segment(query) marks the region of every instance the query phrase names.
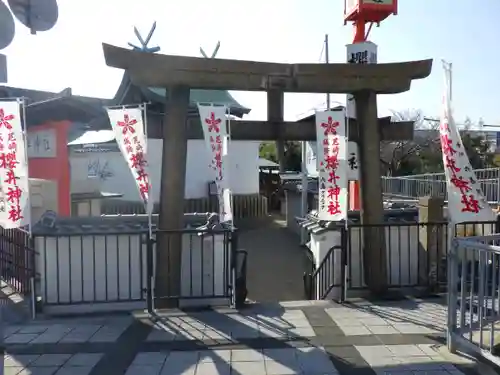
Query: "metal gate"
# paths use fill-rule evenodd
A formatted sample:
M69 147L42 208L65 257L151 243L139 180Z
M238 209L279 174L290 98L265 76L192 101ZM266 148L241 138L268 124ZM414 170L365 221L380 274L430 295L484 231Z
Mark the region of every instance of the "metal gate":
M155 230L148 243L147 272L147 305L150 312L157 307L201 307L229 305L236 305L235 287L238 281L241 286L241 276L246 274L246 253L237 249L238 232L234 229L185 229L176 231ZM171 249L181 246L181 254L175 254ZM158 246L160 236L164 236L162 249Z
M27 232L21 229L6 229L0 228L0 276L3 282L9 285L16 292L24 296L28 296L33 292L35 273L35 253L33 239Z

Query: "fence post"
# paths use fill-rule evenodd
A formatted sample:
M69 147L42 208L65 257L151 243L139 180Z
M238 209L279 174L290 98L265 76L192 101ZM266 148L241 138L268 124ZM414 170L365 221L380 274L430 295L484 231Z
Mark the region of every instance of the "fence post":
M446 249L443 249L442 242L443 233L441 233L442 223L444 220L443 206L444 208L444 199L437 197L431 197L430 196L420 198L418 211L419 231L418 263L419 275L418 274L419 285L428 287L428 292L435 292L439 282L438 278L439 274L439 269L442 257L446 256Z
M153 294L154 282L154 265L153 267L154 259L153 260L154 252L154 246L155 240L148 236L147 241L147 249L146 247L147 255L147 282L146 289L147 309L148 313L152 314L154 310L153 300L154 296Z
M497 195L496 197L497 205L500 205L500 168L497 168L497 183L496 181L497 187Z
M229 278L231 285L229 286L231 290L225 291L231 293L230 299L233 306L236 307L237 303L237 290L236 286L237 282L237 267L238 245L238 236L237 229L233 226L231 231L229 232L230 244L229 255L230 259L229 270Z
M346 223L346 226L342 227L341 232L341 281L342 285L341 288L340 303L344 303L347 297L348 277L348 263L347 259L348 243L349 229Z
M455 243L453 239L455 236L455 228L450 222L448 230L448 245L447 278L448 283L447 288L448 292L447 297L448 298L447 303L448 310L447 317L447 348L452 353L456 353L456 346L454 342L454 331L456 327L456 322L457 318L456 315L458 295L457 291L459 258L458 253L459 249L454 245ZM462 277L466 277L463 274Z
M35 239L33 235L28 238L28 246L27 246L29 254L28 266L31 272L30 273L29 284L30 282L30 301L31 317L33 320L36 318L37 312L38 299L36 285L36 258L35 243Z

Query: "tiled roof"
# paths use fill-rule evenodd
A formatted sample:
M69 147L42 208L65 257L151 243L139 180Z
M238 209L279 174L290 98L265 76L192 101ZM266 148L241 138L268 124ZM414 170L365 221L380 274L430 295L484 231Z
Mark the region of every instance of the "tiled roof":
M306 216L305 220L300 223L300 226L304 228L311 233L318 234L324 233L324 232L337 229L338 230L345 226L345 221L335 222L320 221L316 210L314 210ZM414 208L406 208L404 209L397 209L385 210L384 215L384 219L386 223L418 222L418 209ZM349 224L354 224L356 225L360 223L360 211L350 211L348 214Z
M148 216L136 214L134 215L106 215L91 217L59 217L53 212L48 212L43 215L38 223L34 225L32 231L35 236L71 235L114 234L118 235L123 234L142 233L146 234L148 230ZM184 215L185 228L205 230L210 229L214 230L225 229L219 222L219 215L212 213L190 213ZM152 226L155 230L158 220L158 215L152 215Z

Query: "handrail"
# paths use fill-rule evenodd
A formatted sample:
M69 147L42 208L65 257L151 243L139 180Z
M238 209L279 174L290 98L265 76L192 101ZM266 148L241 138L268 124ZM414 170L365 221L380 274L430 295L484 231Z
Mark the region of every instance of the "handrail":
M312 299L316 299L314 295L318 288L318 279L324 275L324 272L328 272L327 277L328 282L328 286L325 291L318 291L322 294L318 297L323 300L331 291L334 287L339 285L335 285L335 262L332 262L332 257L336 250L342 250L342 245L335 245L330 248L321 262L318 267L315 267L314 273L304 274L304 287L306 290L307 297L312 300ZM327 264L329 264L332 266L330 270L326 270ZM306 286L306 279L310 285Z
M335 275L334 271L335 267L334 262L331 262L330 258L334 256L335 250L342 250L342 245L335 245L329 249L327 253L319 265L311 276L311 280L313 288L316 288L317 280L316 280L318 276L321 272L325 272L326 264L333 264L333 266L329 273L330 281L328 286L324 292L318 291L322 294L318 297L323 300L331 291L335 285L334 279Z
M313 279L319 272L330 257L331 254L337 249L342 249L342 246L338 245L335 245L329 249L327 253L320 264L312 275Z

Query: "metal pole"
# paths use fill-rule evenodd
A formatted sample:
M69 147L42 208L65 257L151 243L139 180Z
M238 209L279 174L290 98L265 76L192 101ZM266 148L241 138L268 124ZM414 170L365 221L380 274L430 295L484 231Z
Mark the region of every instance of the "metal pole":
M325 46L325 63L328 64L329 64L329 43L328 34L325 34L325 42L324 40ZM326 109L329 110L330 108L330 93L327 93L326 96Z
M28 198L27 209L29 213L29 218L28 229L29 237L31 240L32 234L32 227L31 216L32 212L31 203L30 191L29 172L28 146L28 133L27 129L26 108L26 98L19 98L17 103L21 106L22 116L22 130L24 145L24 155L26 163L27 171L27 180L28 178L27 190Z
M306 151L306 141L301 141L301 156L302 160L301 167L302 171L301 182L302 187L301 196L301 217L304 219L308 212L308 177L306 161L307 154ZM301 228L301 245L305 245L307 241L307 232L305 228Z
M302 189L301 194L301 217L304 219L308 212L308 184L307 161L306 162L307 154L307 145L306 141L301 141L301 157L302 161L301 166L302 173L301 180ZM325 34L324 45L325 43L325 63L328 64L329 62L329 51L328 34ZM305 228L301 228L301 245L305 245L307 237L307 232ZM330 108L330 95L328 92L326 95L326 109L329 110Z
M448 97L451 103L452 99L452 91L453 93L452 86L452 63L448 63L447 61L443 60L442 61L443 67L445 71L445 75L448 77L449 81L449 86Z
M152 185L150 177L149 179L149 186L148 199L146 203L146 212L148 216L148 225L149 239L153 238L152 233L152 216L154 207L154 203L152 195ZM144 103L141 107L144 120L143 121L145 144L145 152L147 158L149 149L148 144L149 143L148 136L148 132L147 109L147 103Z
M452 63L449 63L449 80L450 94L449 92L450 101L452 101L452 95L453 91L452 86L452 80L453 76L452 71Z
M231 115L230 108L228 107L226 108L227 126L227 134L226 139L227 137L226 160L224 164L226 169L224 178L226 178L228 182L227 183L227 189L229 190L230 198L231 221L230 224L232 232L234 229L234 200L233 191L231 190L229 173L229 168L228 163L229 157L228 157L231 140Z
M151 104L151 102L143 102L145 103L135 104L118 105L112 106L104 106L104 109L120 109L139 108L145 108L146 105Z
M4 319L3 315L4 301L5 296L1 296L3 297L0 297L0 375L4 375L5 352L4 333Z

